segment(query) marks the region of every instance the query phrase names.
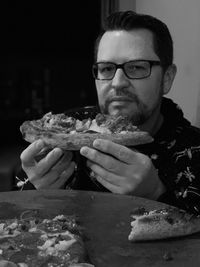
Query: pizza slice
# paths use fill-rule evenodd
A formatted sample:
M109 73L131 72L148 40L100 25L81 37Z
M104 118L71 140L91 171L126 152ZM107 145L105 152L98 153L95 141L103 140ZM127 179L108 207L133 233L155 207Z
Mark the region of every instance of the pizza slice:
M193 214L190 214L183 210L181 210L175 207L170 207L168 208L148 211L144 208L139 208L135 210L130 214L132 219L131 224L132 229L128 237L129 240L134 242L138 241L155 240L186 236L200 231L200 217Z
M119 144L127 146L132 146L149 143L153 141L153 139L148 132L142 131L140 130L129 121L127 117L119 116L118 117L114 116L100 114L100 113L96 115L95 119L88 118L83 120L77 119L71 116L68 116L63 113L57 114L53 114L50 112L46 114L40 119L30 121L26 121L20 126L20 130L25 140L31 143L38 139L44 140L46 144L50 147L59 147L65 150L79 150L83 146L92 146L93 141L98 138L110 140Z
M0 225L0 266L18 266L25 267L48 266L87 267L93 267L94 265L90 264L85 244L81 232L80 228L73 216L59 215L53 218L43 219L37 217L1 220Z

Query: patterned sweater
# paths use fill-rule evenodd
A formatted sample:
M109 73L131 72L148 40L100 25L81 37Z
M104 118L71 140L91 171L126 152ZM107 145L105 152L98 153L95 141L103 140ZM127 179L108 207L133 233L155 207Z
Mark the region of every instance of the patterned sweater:
M157 200L184 209L196 214L200 214L200 129L193 126L184 118L182 110L171 100L167 98L163 98L161 109L164 119L162 127L154 137L154 143L137 146L137 149L151 158L154 165L158 172L160 178L168 190ZM90 177L90 171L86 166L86 159L76 152L74 157L77 164L77 169L73 176L68 181L67 188L70 189L84 190L101 191L109 191L94 179ZM76 109L76 111L72 110L72 113L66 112L70 115L75 114L77 118L82 119L89 113L92 118L100 111L95 107L88 108ZM31 187L27 183L24 189Z

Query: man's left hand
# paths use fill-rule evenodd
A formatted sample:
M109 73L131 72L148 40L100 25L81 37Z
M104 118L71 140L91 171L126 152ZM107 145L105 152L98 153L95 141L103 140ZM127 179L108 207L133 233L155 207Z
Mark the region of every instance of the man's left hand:
M165 188L158 176L157 170L155 168L150 158L136 150L133 150L121 145L112 142L107 140L100 139L96 139L93 144L93 148L85 147L81 147L80 153L88 159L87 165L95 175L97 181L113 193L126 194L142 197L154 200L158 199L159 196L165 192Z

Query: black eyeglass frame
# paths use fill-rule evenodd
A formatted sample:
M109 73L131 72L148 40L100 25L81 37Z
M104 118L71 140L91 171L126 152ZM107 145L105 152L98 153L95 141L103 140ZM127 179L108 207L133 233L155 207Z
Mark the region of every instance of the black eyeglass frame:
M132 60L121 64L117 64L113 62L104 61L100 62L98 62L94 63L92 67L92 71L93 77L97 80L112 80L114 77L116 73L117 69L122 69L126 77L130 79L143 79L149 77L151 74L153 65L154 66L161 66L161 61L157 60ZM142 77L138 78L137 77L135 78L130 77L126 72L124 67L127 63L131 63L129 62L136 62L134 63L141 62L148 62L150 66L148 74ZM102 79L98 78L96 74L95 73L95 68L98 72L98 64L102 64L104 63L113 64L111 65L115 66L115 70L113 74L112 78L108 78Z

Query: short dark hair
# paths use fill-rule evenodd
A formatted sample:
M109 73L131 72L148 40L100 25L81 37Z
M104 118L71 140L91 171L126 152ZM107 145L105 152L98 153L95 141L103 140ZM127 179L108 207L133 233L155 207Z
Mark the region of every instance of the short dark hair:
M105 32L110 31L121 30L130 31L136 29L147 29L153 33L153 38L154 50L161 62L163 69L166 70L168 66L172 65L173 61L173 41L167 25L160 20L150 15L142 14L137 13L133 11L121 11L113 13L107 17L103 26L102 30L95 43L95 61L97 58L99 44L102 37Z

